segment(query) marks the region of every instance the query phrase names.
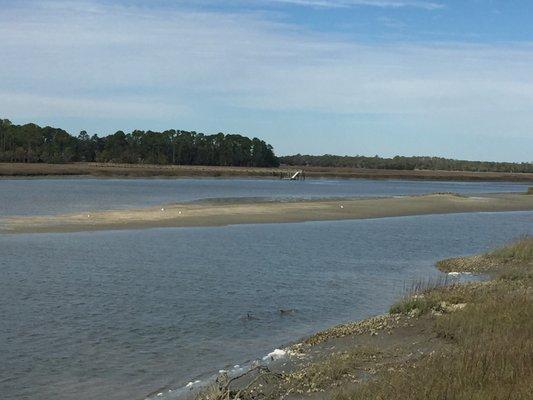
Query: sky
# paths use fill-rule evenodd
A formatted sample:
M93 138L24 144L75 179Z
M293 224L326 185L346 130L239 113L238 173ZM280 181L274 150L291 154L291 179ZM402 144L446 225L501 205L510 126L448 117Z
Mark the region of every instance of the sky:
M402 155L432 155L463 159L533 162L533 0L198 0L79 0L0 0L0 116L18 124L30 122L60 127L75 135L82 130L103 135L117 131L181 129L209 133L226 132L259 137L272 144L277 154Z

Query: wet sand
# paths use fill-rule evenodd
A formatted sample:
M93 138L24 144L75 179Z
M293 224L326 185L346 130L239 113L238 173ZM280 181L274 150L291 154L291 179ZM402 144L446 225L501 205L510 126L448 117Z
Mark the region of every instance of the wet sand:
M469 197L450 194L440 194L379 198L359 198L316 200L299 200L284 202L275 201L263 202L207 202L166 205L148 208L92 212L47 216L8 217L0 221L0 232L11 233L72 232L100 230L141 229L145 228L219 226L239 224L278 223L314 221L360 219L417 215L474 212L525 211L533 211L533 196L517 193Z

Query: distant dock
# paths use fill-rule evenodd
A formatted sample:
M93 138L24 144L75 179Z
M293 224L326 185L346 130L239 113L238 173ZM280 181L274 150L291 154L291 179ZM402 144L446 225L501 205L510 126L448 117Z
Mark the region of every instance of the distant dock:
M295 181L296 180L305 180L305 174L302 170L298 170L294 172L280 173L280 179L285 180Z

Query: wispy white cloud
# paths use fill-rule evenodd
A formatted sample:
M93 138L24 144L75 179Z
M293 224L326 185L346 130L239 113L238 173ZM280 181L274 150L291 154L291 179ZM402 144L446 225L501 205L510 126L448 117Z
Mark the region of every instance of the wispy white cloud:
M78 95L74 96L53 94L33 94L29 92L7 91L0 91L0 99L1 111L5 117L16 116L22 112L33 116L57 115L63 117L94 117L111 119L134 118L172 118L190 111L186 105L171 104L145 97L138 98L132 97L122 97L116 98Z
M185 118L196 121L198 126L230 109L233 114L290 112L307 113L312 120L322 114L392 116L413 126L427 126L429 135L443 132L441 126L453 126L466 135L533 137L533 75L533 46L529 44L508 44L482 45L451 43L399 44L363 44L330 35L314 33L296 26L265 18L264 14L193 11L176 8L159 9L135 6L111 6L95 1L80 2L56 1L3 10L0 16L0 83L0 109L7 117L26 118L43 115L70 115L96 119L104 116L136 119L140 116L156 120L179 121Z
M444 8L444 5L440 3L427 1L405 0L263 0L266 1L304 6L331 8L343 8L361 6L367 6L385 8L401 8L408 7L419 8L429 10L434 10Z

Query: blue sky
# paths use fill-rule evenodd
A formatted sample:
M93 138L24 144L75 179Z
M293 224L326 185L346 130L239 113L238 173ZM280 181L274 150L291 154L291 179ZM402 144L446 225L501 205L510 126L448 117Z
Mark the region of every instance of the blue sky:
M456 158L533 162L533 1L464 0L460 1L419 0L198 0L70 1L0 0L0 116L18 123L33 122L62 127L75 134L83 129L103 135L118 130L175 128L214 133L221 131L261 137L273 144L278 154L304 153L321 154L437 155Z

